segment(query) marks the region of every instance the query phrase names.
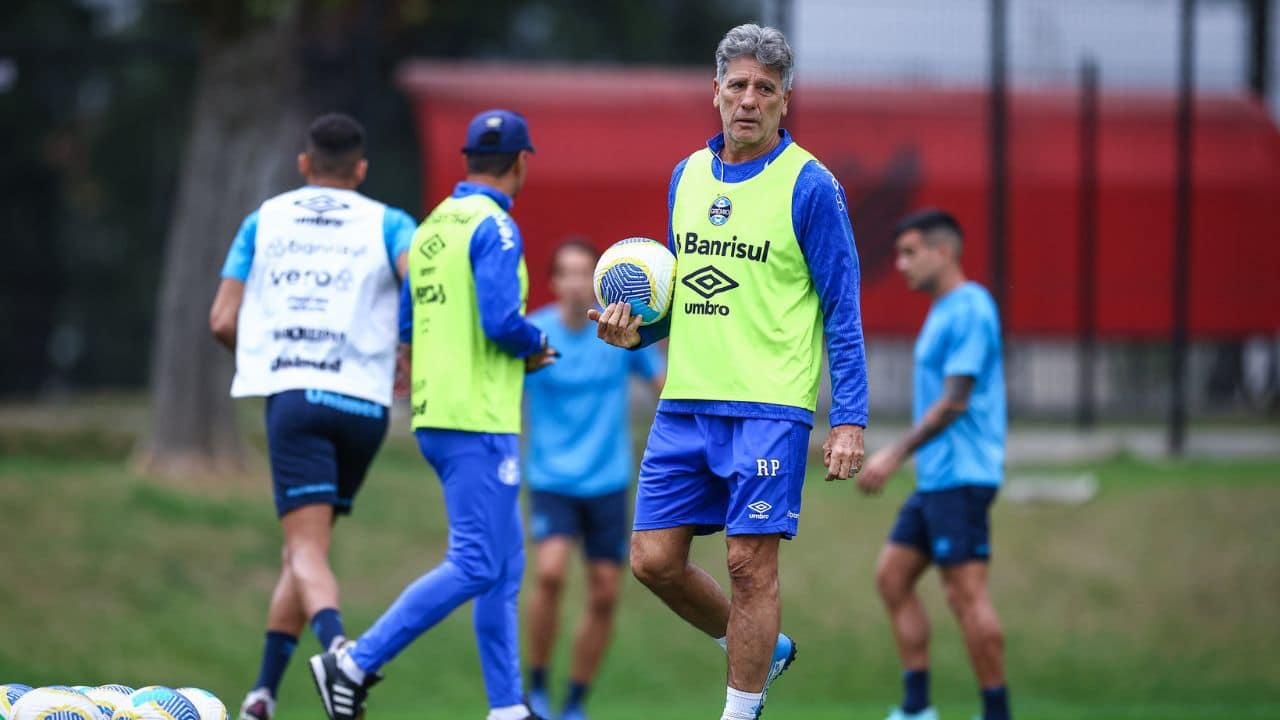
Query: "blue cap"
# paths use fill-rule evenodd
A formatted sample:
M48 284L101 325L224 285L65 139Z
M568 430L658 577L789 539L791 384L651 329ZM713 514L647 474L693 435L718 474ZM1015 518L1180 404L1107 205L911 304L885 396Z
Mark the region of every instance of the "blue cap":
M463 154L514 153L524 150L533 152L527 122L520 114L504 109L495 109L482 112L475 116L468 125L466 144L462 149Z

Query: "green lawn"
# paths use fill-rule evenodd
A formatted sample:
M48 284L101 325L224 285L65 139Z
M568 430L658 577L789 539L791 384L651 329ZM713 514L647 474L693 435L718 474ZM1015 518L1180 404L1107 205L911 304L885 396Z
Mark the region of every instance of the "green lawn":
M1011 694L1019 717L1052 720L1083 718L1183 719L1280 718L1280 462L1146 462L1120 459L1087 466L1102 482L1099 497L1082 506L997 504L993 588L1006 627ZM6 590L0 594L0 682L203 685L235 706L255 674L265 607L277 567L279 537L265 473L220 481L162 482L131 475L120 455L121 442L76 436L77 450L34 441L0 443L0 501L5 539L0 564ZM773 691L767 717L777 720L879 719L898 696L898 671L889 633L871 583L874 558L908 484L901 476L885 498L864 499L848 484L809 484L800 536L783 551L784 627L800 642L800 660ZM405 438L391 441L378 460L352 520L340 523L334 560L343 588L343 613L354 632L366 627L409 581L441 559L446 531L438 486ZM693 633L634 581L627 580L613 652L596 684L592 708L597 719L715 718L723 701L724 656L712 641ZM427 634L387 668L388 679L371 698L371 718L482 718L486 709L466 611ZM927 577L926 601L935 618L934 693L943 718L968 720L979 708L963 648L933 577ZM282 687L280 720L317 718L319 705L301 662L317 645L307 636ZM712 536L694 546L698 561L724 578L722 541ZM556 666L558 686L567 662Z

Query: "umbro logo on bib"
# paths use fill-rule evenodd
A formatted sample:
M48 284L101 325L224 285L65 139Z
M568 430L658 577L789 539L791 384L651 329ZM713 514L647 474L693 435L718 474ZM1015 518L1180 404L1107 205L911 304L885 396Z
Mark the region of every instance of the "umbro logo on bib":
M325 194L320 194L301 200L295 201L295 205L319 214L335 210L348 209L350 206Z

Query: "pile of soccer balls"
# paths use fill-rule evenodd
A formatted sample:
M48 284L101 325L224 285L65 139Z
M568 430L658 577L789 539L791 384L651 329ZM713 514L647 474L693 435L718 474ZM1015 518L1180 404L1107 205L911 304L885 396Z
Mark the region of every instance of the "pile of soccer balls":
M213 694L199 688L185 687L176 690L161 686L149 686L135 690L124 685L80 686L55 686L36 688L20 684L0 685L0 720L228 720L226 707Z

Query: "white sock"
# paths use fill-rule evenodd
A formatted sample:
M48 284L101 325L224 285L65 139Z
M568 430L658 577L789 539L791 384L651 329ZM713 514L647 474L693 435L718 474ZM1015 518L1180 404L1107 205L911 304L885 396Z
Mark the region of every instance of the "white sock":
M755 720L762 697L762 693L749 693L736 690L728 686L726 696L726 703L721 720Z
M357 684L363 684L366 676L366 671L359 666L351 657L349 652L342 652L338 654L338 668L350 679Z
M486 720L524 720L532 713L524 703L515 705L498 708L491 708Z

